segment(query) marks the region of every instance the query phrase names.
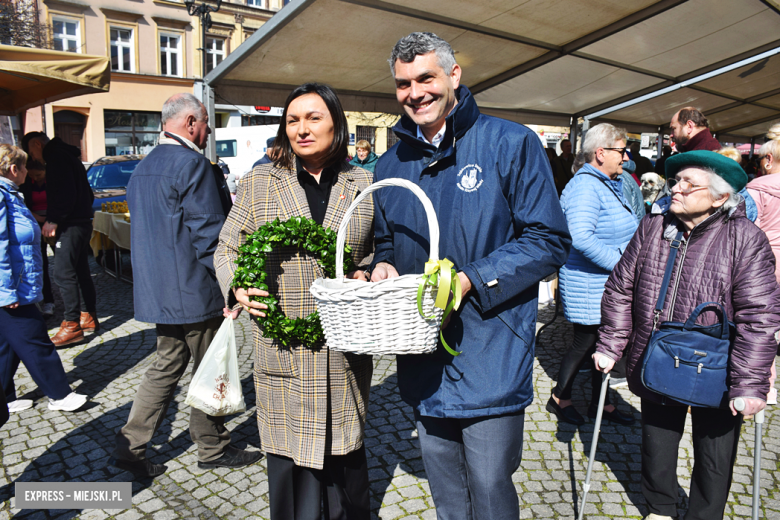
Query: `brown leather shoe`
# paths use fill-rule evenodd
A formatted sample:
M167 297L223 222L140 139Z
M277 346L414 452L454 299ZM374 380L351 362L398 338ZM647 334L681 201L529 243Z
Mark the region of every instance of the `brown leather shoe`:
M100 327L99 322L95 313L81 312L79 326L84 331L98 331Z
M84 339L83 331L78 322L72 321L62 321L60 330L51 339L55 347L59 347L80 342Z

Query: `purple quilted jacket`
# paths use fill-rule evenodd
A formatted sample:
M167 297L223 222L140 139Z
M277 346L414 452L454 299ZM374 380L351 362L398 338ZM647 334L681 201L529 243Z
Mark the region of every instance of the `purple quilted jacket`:
M775 259L765 234L745 217L745 206L743 202L728 211L719 211L695 227L678 252L660 321L685 322L698 304L709 301L719 302L725 306L729 320L736 324L736 336L730 356L728 383L730 399L740 396L765 399L769 388L770 367L778 350L773 333L780 328L780 289L775 277ZM602 320L596 351L616 360L627 354L627 375L629 387L634 394L657 403L680 404L645 388L641 381L641 371L645 350L653 328L653 311L657 301L672 239L676 236L679 222L671 213L646 215L607 282L601 305ZM698 323L708 325L718 322L718 314L707 308L698 319Z

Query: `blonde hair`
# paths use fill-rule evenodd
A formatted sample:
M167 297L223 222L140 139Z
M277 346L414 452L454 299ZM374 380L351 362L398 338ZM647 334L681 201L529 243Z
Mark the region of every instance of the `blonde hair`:
M6 178L9 174L12 166L22 167L26 164L28 155L21 148L8 144L0 144L0 175Z
M369 142L365 140L361 140L356 143L356 149L363 149L369 151L367 152L371 152L371 146Z
M742 159L741 155L738 150L734 147L724 147L716 152L721 155L734 160L739 164L741 164L741 159Z
M759 155L762 156L769 154L773 156L774 160L780 161L780 123L772 126L766 134L766 138L770 139L762 145L759 151Z

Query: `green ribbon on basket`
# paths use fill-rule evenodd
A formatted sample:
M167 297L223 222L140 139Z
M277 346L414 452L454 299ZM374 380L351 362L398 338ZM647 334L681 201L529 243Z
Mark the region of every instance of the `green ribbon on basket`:
M420 315L426 320L434 318L436 315L425 316L422 307L422 300L425 287L429 285L438 287L437 297L434 303L435 307L443 309L442 323L447 320L450 313L459 308L461 301L461 284L453 263L446 259L434 261L430 259L425 265L425 271L417 293L417 304ZM451 348L443 338L443 334L440 329L440 339L445 349L453 356L457 356L461 353ZM455 295L453 299L448 298L451 292Z

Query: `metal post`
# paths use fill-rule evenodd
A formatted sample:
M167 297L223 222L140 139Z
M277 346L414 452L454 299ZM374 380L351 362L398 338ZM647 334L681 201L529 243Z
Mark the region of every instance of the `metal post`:
M570 131L570 139L572 146L572 153L576 155L577 151L577 145L578 123L578 119L576 116L572 116L571 120Z
M588 117L584 117L583 120L581 134L580 140L583 143L590 126L590 120Z
M751 137L750 144L750 150L749 157L751 160L754 156L754 150L756 137Z
M210 124L210 126L214 127L215 115L215 102L214 89L207 83L203 83L202 101L206 108ZM216 164L216 146L215 133L212 131L209 135L205 152L205 157Z
M200 50L202 51L202 77L206 77L206 63L207 59L206 36L206 31L211 27L212 23L210 13L219 11L222 0L216 0L217 5L214 7L207 5L204 1L200 6L195 5L195 0L190 0L184 2L187 7L189 16L199 16L201 24L201 46Z
M660 159L662 157L663 147L663 127L659 126L658 129L657 144L657 148L656 161Z

